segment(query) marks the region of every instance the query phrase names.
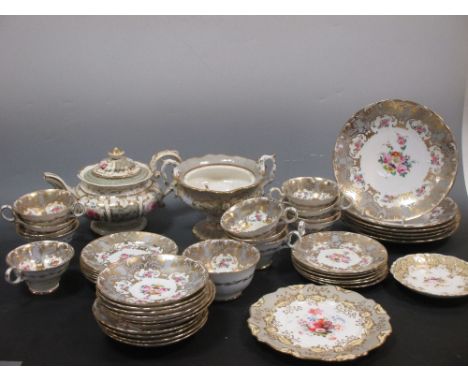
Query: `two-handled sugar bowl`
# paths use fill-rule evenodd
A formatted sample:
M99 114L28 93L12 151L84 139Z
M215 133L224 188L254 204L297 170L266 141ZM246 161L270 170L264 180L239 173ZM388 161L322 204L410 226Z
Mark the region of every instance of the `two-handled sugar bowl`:
M276 168L275 155L263 155L257 161L242 157L223 154L208 154L201 157L194 157L182 161L175 158L177 153L173 153L173 158L164 160L161 167L161 175L167 188L174 190L175 194L187 204L196 209L204 212L208 215L207 219L197 223L193 229L194 235L203 240L224 237L224 233L219 224L220 217L228 208L242 200L253 197L263 195L264 187L274 179Z

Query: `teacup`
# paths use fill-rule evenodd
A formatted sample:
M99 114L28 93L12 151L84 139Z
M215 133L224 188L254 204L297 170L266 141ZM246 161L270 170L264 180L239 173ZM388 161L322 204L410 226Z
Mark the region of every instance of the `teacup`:
M85 208L81 203L77 202L75 197L69 191L54 189L48 189L44 190L40 190L26 194L17 199L12 205L4 205L0 208L2 217L6 220L12 222L32 223L56 222L57 223L68 217L78 217L84 214ZM7 215L7 211L10 211L10 215Z
M34 294L47 294L53 292L58 288L61 276L67 268L71 259L74 255L74 250L72 246L62 242L45 240L47 241L37 241L18 247L6 255L6 261L9 266L5 273L5 280L9 283L14 285L25 281L30 291Z
M231 235L240 238L252 238L264 235L275 230L276 226L281 222L288 224L297 220L298 214L294 207L284 207L281 203L266 197L258 197L245 200L236 204L229 209L222 215L220 223L222 228Z
M280 188L275 187L270 190L270 195L273 196L276 192L281 200L286 200L299 207L324 207L334 204L339 195L339 189L337 183L332 180L318 177L297 177L285 181Z
M234 240L226 239L213 239L199 242L185 249L182 255L199 262L208 270L211 279L215 285L216 289L215 301L226 301L235 299L239 297L243 291L252 281L257 263L260 261L260 253L255 247L249 244Z

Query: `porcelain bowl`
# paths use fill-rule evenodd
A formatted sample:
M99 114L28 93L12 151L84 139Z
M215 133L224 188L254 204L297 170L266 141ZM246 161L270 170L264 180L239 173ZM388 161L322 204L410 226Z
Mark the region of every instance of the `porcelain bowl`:
M252 281L257 263L260 261L260 253L255 247L249 244L234 240L226 239L216 239L203 241L190 246L184 250L182 255L199 262L208 270L211 279L216 287L216 293L215 300L220 301L226 301L235 299L239 297L243 291Z
M298 215L295 207L288 207L284 208L282 204L276 201L266 197L260 197L258 198L251 198L234 205L223 214L220 221L221 226L228 234L237 238L253 238L272 233L281 221L287 224L297 221Z
M69 265L70 261L74 255L74 248L68 244L62 242L46 240L44 241L36 241L16 248L7 255L6 260L9 267L5 273L5 278L8 283L13 284L18 284L25 281L30 291L34 294L47 294L53 292L58 288L61 276L65 272Z

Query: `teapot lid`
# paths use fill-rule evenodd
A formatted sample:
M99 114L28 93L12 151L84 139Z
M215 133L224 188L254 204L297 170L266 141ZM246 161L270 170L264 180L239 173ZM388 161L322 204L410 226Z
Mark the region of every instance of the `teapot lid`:
M109 179L119 179L132 177L136 175L141 171L141 167L137 166L135 162L131 159L125 156L125 151L117 147L115 147L108 153L108 157L102 160L97 164L93 167L92 172L95 176Z
M152 177L152 173L148 166L142 163L133 160L125 156L125 151L115 146L108 154L108 157L93 165L88 166L81 170L78 176L82 181L91 186L109 188L120 188L132 186L140 184L148 180Z

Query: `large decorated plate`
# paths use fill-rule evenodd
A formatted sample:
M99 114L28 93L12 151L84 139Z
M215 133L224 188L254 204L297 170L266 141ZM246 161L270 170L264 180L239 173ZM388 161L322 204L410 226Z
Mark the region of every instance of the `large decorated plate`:
M289 354L302 359L328 361L343 361L357 358L382 345L391 332L390 318L383 308L373 300L367 299L357 293L334 286L320 286L309 284L307 285L295 285L279 289L275 292L264 296L251 306L248 325L252 333L259 341L267 344L278 351Z
M100 273L97 282L97 290L106 297L121 304L132 305L170 304L181 300L194 294L206 285L209 276L207 271L200 263L178 255L143 255L145 256L132 257L110 265Z
M342 192L351 200L355 209L362 215L383 221L403 221L421 216L440 204L452 187L456 175L458 159L456 146L452 133L440 116L423 106L410 101L386 100L368 106L357 112L345 125L337 139L334 154L334 168L335 176Z
M396 260L392 265L390 270L395 279L403 285L412 290L426 295L438 297L457 297L468 296L468 262L455 257L432 253L420 253L405 256Z
M147 232L142 232L132 231L130 232L124 232L107 235L92 241L83 248L80 259L87 270L96 274L102 271L110 264L132 257L137 256L157 254L178 254L178 247L174 241L164 236Z

